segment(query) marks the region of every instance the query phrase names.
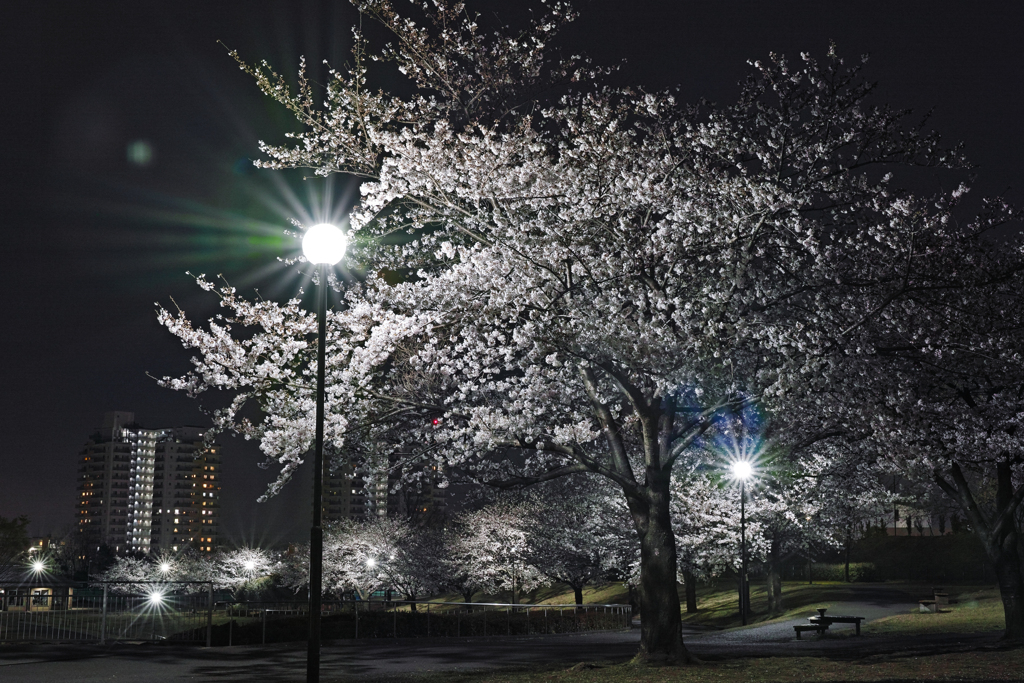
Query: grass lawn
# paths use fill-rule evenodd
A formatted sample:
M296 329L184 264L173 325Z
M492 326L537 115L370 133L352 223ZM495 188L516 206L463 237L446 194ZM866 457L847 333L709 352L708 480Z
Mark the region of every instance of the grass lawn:
M1002 606L997 589L975 585L944 587L957 604L950 605L941 613L921 613L917 611L885 618L864 625L863 632L869 634L957 633L1001 630L1004 626ZM767 595L763 585L751 584L751 603L754 613L748 620L750 625L810 616L817 607L828 607L837 602L858 600L864 591L870 591L879 584L834 582L783 582L784 614L773 617L767 614ZM698 590L698 612L682 614L683 623L719 629L740 627L735 586L724 581L716 585L701 586ZM584 603L627 603L628 593L620 583L589 587L584 590ZM537 603L554 604L568 604L574 602L573 593L557 585L536 591L533 598ZM903 592L909 603L931 594L931 584L884 584Z
M906 635L940 633L966 633L1001 630L1005 627L1004 612L998 591L993 589L960 592L957 604L949 605L940 613L928 613L912 612L883 618L866 625L863 633L872 635L893 634Z

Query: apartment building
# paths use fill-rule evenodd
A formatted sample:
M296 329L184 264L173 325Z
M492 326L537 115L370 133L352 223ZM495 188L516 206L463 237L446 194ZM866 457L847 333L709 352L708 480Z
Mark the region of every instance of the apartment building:
M177 552L188 546L204 552L212 552L219 542L219 532L221 463L220 448L216 446L207 449L203 447L204 429L197 427L179 427L166 430L155 448L153 513L151 544L152 550Z
M79 456L76 514L77 528L90 552L105 545L115 553L177 551L189 546L209 552L218 544L220 476L220 447L204 450L202 446L204 430L198 427L147 429L138 424L133 413L124 410L105 413L103 426L90 437Z

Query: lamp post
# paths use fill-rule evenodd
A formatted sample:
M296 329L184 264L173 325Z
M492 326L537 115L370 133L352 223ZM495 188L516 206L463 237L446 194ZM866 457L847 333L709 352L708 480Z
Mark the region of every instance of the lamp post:
M323 541L322 517L323 463L325 381L326 313L328 280L328 268L338 263L344 255L348 240L342 231L333 225L324 223L313 226L306 231L302 241L303 254L310 263L316 265L319 283L316 298L318 322L316 417L314 457L313 510L310 538L309 581L309 628L307 658L307 683L319 683L320 648L321 641L320 627L322 588L322 563Z
M740 584L740 596L739 600L742 625L747 625L749 606L749 591L747 581L747 557L745 537L745 483L753 475L753 468L748 461L741 460L733 463L731 467L733 476L740 481L741 525L741 561Z

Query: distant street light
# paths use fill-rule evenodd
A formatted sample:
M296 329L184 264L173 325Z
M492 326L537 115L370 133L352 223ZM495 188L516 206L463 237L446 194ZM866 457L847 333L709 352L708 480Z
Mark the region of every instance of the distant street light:
M166 575L170 572L171 566L168 562L161 562L159 566L159 570L162 574Z
M323 458L325 384L326 313L328 280L328 268L338 263L344 256L349 241L340 229L330 224L323 223L313 226L306 231L302 241L303 254L310 263L316 265L319 284L317 295L318 337L317 360L316 424L314 458L313 513L310 540L309 579L309 608L310 616L307 658L307 683L319 683L320 645L321 638L320 625L321 610L323 537L322 522Z
M38 574L44 572L46 568L45 562L41 559L35 559L31 564L31 568L34 573Z
M747 621L749 609L749 589L747 573L747 555L745 537L745 483L753 474L753 467L749 461L739 460L731 464L732 476L740 482L741 514L740 524L741 528L741 562L740 585L740 608L742 625L747 625Z

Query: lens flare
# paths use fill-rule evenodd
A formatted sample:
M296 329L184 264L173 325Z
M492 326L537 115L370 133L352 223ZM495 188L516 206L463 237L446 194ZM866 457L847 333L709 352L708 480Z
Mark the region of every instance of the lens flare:
M730 468L734 477L739 480L748 480L753 474L753 467L750 462L743 460L738 460L731 464Z

